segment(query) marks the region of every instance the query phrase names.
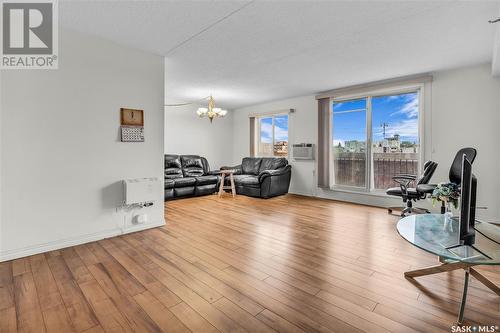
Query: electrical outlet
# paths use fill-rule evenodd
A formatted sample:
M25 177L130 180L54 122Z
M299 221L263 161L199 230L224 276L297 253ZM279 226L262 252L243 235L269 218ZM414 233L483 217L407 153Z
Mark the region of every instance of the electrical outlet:
M134 216L133 221L134 224L144 224L148 222L148 215L146 214L139 214Z

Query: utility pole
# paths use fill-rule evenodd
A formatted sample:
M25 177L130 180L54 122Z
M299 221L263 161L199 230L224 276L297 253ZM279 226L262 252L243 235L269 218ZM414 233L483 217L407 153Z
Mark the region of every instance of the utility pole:
M383 138L386 139L386 128L389 127L389 124L385 122L384 122L380 125L383 129Z

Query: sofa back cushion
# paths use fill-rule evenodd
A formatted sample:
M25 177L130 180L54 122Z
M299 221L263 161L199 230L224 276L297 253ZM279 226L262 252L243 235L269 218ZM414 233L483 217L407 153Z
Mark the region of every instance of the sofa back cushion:
M183 177L181 162L180 157L177 155L174 155L168 154L164 156L165 164L165 178L167 179L171 179Z
M259 170L262 159L260 158L249 157L245 157L242 161L241 168L242 166L242 173L245 174L257 175L259 174Z
M202 176L205 174L204 165L201 157L196 155L184 155L182 156L181 157L181 161L183 173L184 177L193 177Z
M277 158L271 157L269 158L262 158L262 161L260 165L259 172L259 173L266 170L274 170L279 169L286 166L289 162L284 158Z

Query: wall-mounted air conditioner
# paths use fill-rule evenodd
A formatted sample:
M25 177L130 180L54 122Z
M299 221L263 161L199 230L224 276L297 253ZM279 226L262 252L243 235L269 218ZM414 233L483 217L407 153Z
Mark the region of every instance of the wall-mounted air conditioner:
M303 143L299 144L293 144L292 149L292 156L294 160L314 160L314 144L308 143Z

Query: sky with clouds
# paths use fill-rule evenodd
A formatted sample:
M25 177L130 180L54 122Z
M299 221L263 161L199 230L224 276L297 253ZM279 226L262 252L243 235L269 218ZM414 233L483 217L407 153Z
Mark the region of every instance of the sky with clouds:
M372 97L372 126L373 142L375 142L383 140L383 131L382 124L387 122L386 133L386 137L391 137L396 134L400 135L402 141L418 142L418 93L408 93L396 95ZM366 141L366 99L361 99L335 103L334 102L333 109L334 116L333 127L334 146L349 140Z
M288 115L283 115L281 116L275 116L275 141L288 141ZM260 128L261 142L266 143L271 143L273 134L272 133L272 117L267 118L261 118L260 123Z

